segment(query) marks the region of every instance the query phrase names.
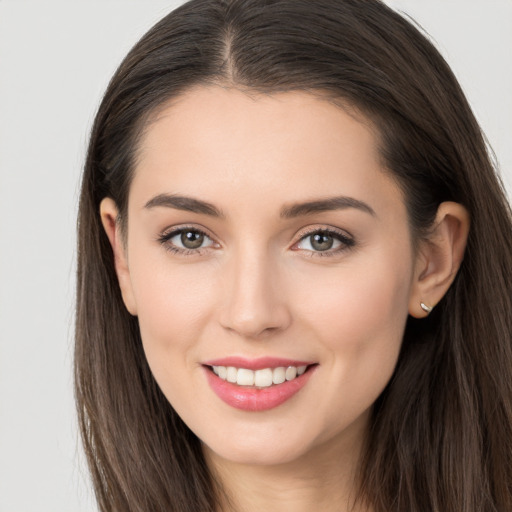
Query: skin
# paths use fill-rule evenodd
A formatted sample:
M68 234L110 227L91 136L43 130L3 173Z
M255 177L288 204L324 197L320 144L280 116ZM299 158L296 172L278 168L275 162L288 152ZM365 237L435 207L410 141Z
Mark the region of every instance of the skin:
M238 90L211 86L192 89L161 110L142 137L128 204L127 238L121 237L115 203L108 197L101 203L101 217L114 251L119 281L127 309L138 316L145 353L153 373L164 394L193 432L202 440L207 462L223 483L238 510L348 510L354 496L354 481L371 407L391 377L396 364L407 316L426 317L419 302L434 306L450 286L462 259L469 223L466 211L456 203L442 203L431 238L414 249L402 193L380 163L376 136L368 120L364 123L318 96L302 92L252 96ZM273 356L314 362L318 364L305 387L284 404L264 412L241 411L222 402L209 387L202 362L226 356L260 357ZM279 212L291 205L335 196L349 197L367 205L369 209L350 206L283 219ZM208 202L224 214L219 217L163 205L146 206L152 199L163 194L176 194ZM159 240L180 226L207 233L202 247L185 254L169 250L180 246L180 236ZM328 229L352 240L348 245L337 240L330 251L315 251L309 234Z

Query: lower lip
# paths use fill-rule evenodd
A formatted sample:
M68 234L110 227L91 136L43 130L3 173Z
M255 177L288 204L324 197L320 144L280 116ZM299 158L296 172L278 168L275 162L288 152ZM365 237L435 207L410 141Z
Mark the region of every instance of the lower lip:
M242 410L255 412L269 410L278 406L287 401L303 388L308 381L316 366L310 368L303 374L290 381L286 381L281 384L269 386L265 388L247 387L240 386L226 381L220 378L212 372L209 368L205 367L206 376L208 380L209 385L219 398L232 407Z

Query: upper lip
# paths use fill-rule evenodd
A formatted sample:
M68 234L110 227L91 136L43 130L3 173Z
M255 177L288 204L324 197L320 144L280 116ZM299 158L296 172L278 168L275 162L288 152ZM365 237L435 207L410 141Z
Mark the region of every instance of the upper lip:
M253 370L258 370L268 368L272 368L293 366L297 367L302 366L308 366L315 363L311 361L307 361L284 358L270 357L263 357L250 359L239 356L230 356L202 362L202 364L206 366L220 366L242 368Z

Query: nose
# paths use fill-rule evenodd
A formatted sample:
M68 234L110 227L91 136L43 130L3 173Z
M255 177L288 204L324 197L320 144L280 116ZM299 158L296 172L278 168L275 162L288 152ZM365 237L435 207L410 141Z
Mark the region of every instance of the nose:
M273 333L285 330L291 324L291 316L284 287L282 285L283 276L279 269L278 262L272 260L265 251L245 250L235 255L227 266L222 308L220 314L220 323L226 329L248 339L262 339Z

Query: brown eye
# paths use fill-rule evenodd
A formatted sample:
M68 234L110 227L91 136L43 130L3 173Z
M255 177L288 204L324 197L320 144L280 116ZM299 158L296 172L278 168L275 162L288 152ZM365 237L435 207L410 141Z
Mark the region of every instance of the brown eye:
M309 251L313 254L325 253L325 255L333 255L345 249L352 248L355 244L354 239L347 234L344 234L340 232L328 230L317 230L309 233L302 237L296 247L298 249Z
M173 252L182 254L191 253L198 253L203 249L207 249L216 246L215 242L206 234L200 230L191 228L180 228L172 231L159 237L160 243L167 249Z
M324 251L332 248L334 244L334 238L330 234L324 233L317 233L310 236L310 243L312 248L318 251Z
M191 249L196 249L202 246L205 238L205 235L197 231L188 230L182 232L180 236L181 243L184 248Z

